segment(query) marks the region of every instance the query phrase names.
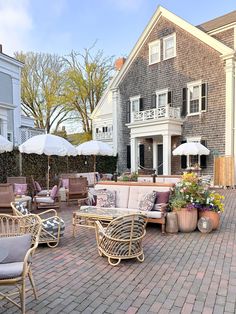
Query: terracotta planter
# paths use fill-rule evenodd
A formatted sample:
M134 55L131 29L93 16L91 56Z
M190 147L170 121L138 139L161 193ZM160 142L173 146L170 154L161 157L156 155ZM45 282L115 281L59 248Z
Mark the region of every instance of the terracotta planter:
M199 215L200 219L202 217L207 217L211 219L212 223L212 229L214 230L218 229L220 221L220 217L219 213L211 211L199 211Z
M198 216L198 214L197 209L193 209L189 210L186 208L181 208L180 210L176 210L178 221L179 231L184 232L191 232L195 230L197 226Z

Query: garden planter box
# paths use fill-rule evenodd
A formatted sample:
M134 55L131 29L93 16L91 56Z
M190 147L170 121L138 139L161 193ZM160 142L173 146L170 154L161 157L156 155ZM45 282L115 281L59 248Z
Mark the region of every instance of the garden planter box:
M177 215L179 230L179 231L184 232L191 232L195 230L197 226L198 217L198 213L197 209L192 209L190 210L186 208L182 208L179 210L174 209L175 212L176 210Z

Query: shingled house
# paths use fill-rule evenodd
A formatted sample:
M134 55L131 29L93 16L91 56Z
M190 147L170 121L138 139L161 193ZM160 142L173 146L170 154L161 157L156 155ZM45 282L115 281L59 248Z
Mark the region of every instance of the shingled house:
M156 168L158 174L179 174L187 164L186 158L172 155L172 150L181 143L194 141L203 143L212 153L208 156L190 156L190 164L200 164L204 174L211 174L213 170L213 160L215 154L226 155L236 155L236 125L235 92L236 88L235 77L236 33L236 11L210 21L198 26L194 26L162 7L158 7L156 11L120 70L109 86L109 90L112 95L113 143L114 151L119 154L118 168L120 172L128 168L135 172L140 165L149 168ZM100 108L104 105L101 101ZM96 121L96 115L92 118Z

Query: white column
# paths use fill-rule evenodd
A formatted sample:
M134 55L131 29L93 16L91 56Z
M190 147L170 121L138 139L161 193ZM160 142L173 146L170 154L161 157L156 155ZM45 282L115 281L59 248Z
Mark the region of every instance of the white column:
M226 111L225 132L225 155L233 155L234 151L234 136L233 132L234 126L234 60L232 59L227 59L225 68L226 72Z
M14 142L13 140L14 145L19 145L20 143L20 135L21 117L21 100L20 87L20 83L19 79L13 78L12 77L13 95L13 104L15 107L14 111L13 112L13 132Z
M119 111L118 113L119 105L119 93L117 89L116 89L112 91L112 110L113 128L113 133L112 137L113 145L113 151L115 155L117 154L118 150L118 117Z
M156 170L156 174L157 174L157 142L154 138L153 140L153 169L154 169Z
M138 169L138 143L137 138L131 138L131 172L136 172Z
M163 174L166 175L171 175L171 135L167 134L164 134L163 137Z

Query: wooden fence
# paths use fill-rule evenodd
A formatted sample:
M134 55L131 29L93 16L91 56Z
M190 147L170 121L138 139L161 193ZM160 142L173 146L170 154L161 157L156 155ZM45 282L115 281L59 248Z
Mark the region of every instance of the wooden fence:
M218 186L229 187L234 187L235 183L235 176L234 157L232 156L216 156L218 157L214 157L214 185Z

